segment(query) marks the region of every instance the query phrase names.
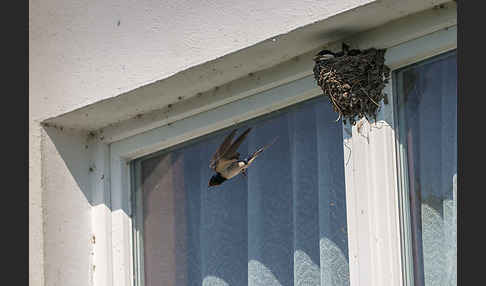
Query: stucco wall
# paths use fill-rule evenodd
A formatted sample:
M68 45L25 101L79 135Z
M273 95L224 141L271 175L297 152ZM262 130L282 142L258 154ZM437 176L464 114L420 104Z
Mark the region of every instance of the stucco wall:
M29 125L29 285L44 285L42 282L44 277L43 268L43 231L42 208L42 201L41 158L40 146L41 144L41 129L37 122L30 120Z
M43 95L34 95L38 109L35 116L40 118L59 114L121 93L168 76L192 66L249 46L276 35L373 1L369 0L317 1L279 0L259 1L220 0L200 1L65 1L56 0L40 1L30 0L29 5L30 20L29 25L30 86L32 91Z

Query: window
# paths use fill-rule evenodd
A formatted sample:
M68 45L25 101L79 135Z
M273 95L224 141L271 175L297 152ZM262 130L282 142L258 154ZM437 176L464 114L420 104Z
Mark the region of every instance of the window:
M349 285L346 209L342 131L326 98L319 97L240 125L240 131L247 127L253 127L246 140L239 148L240 153L244 156L278 137L277 141L258 158L248 170L247 178L241 175L208 190L208 181L213 172L208 167L211 156L230 130L221 131L134 162L136 175L136 206L137 222L136 226L142 234L139 242L143 263L138 273L144 280L145 286L166 285L295 285L305 284L320 285Z
M336 116L316 85L311 71L293 70L293 65L280 66L268 72L277 81L224 98L224 102L180 118L176 121L111 143L107 149L100 149L100 164L110 176L105 187L110 209L100 208L93 214L93 223L97 230L97 247L105 251L98 256L105 260L97 267L108 285L126 286L177 285L280 285L307 284L364 286L377 285L455 285L455 200L455 98L455 57L456 29L448 17L419 18L436 31L405 25L401 22L360 35L354 44L360 48L387 46L386 62L393 72L391 83L385 87L389 104L383 104L376 123L345 127L335 122ZM238 176L211 190L206 190L210 174L209 159L224 136L237 126L240 131L249 126L254 127L240 150L243 156L279 136L276 143L264 152L248 171L248 177ZM282 79L281 74L292 75Z
M404 231L406 251L411 259L409 262L410 280L413 272L413 285L457 285L456 270L457 249L456 245L457 217L456 209L457 199L457 83L457 69L456 52L453 51L395 71L396 83L396 90L398 98L397 115L399 131L399 140L402 188L403 200L408 201L404 205Z

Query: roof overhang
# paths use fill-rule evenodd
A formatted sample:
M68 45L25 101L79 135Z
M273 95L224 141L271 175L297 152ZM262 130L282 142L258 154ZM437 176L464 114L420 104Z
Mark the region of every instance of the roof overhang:
M341 41L348 39L352 45L363 49L368 47L385 48L390 47L408 37L413 38L457 23L456 2L415 0L403 1L388 0L390 1L375 1L369 4L352 9L295 30L273 37L254 45L211 61L192 67L168 77L119 95L43 121L43 124L87 131L96 131L103 129L107 143L173 122L191 115L281 84L310 74L313 66L312 57L319 50L325 47L336 48ZM393 35L385 41L376 36L387 32L393 28ZM411 26L416 26L417 35L407 33ZM417 28L423 24L427 22L423 29Z

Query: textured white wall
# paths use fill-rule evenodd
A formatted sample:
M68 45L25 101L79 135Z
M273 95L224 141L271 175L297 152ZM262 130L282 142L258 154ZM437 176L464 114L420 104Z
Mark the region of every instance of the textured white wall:
M94 172L94 167L90 160L92 147L84 134L51 128L47 128L43 135L42 154L42 165L43 174L42 179L43 229L45 237L43 244L45 280L45 285L74 285L79 286L90 285L92 252L91 204L92 198L90 177Z
M30 0L29 15L30 43L29 52L30 86L38 108L35 117L40 118L59 114L121 93L168 76L189 67L247 47L271 37L367 3L374 0L306 0L277 0L259 1L255 0L163 1L92 1Z
M42 132L38 124L30 119L29 126L29 285L35 285L37 286L44 285L42 282L44 277L43 268L43 231L42 208L42 181L41 162L42 162L40 149Z

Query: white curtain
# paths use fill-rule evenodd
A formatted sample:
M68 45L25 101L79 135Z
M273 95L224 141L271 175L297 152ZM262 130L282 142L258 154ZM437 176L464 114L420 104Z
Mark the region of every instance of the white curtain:
M248 171L248 177L238 176L208 191L207 185L212 173L208 166L210 157L224 138L230 131L219 132L143 161L142 171L145 285L149 286L166 285L349 285L349 277L344 177L344 162L341 123L334 122L336 115L331 109L326 98L317 98L276 113L251 121L239 127L240 132L250 125L254 128L239 150L243 156L279 136L278 141L257 158Z
M415 286L448 285L457 285L457 248L456 244L457 222L457 99L457 59L454 51L401 70L402 84L399 88L401 104L399 111L402 115L400 124L406 124L405 133L400 135L406 137L410 193L415 282Z

